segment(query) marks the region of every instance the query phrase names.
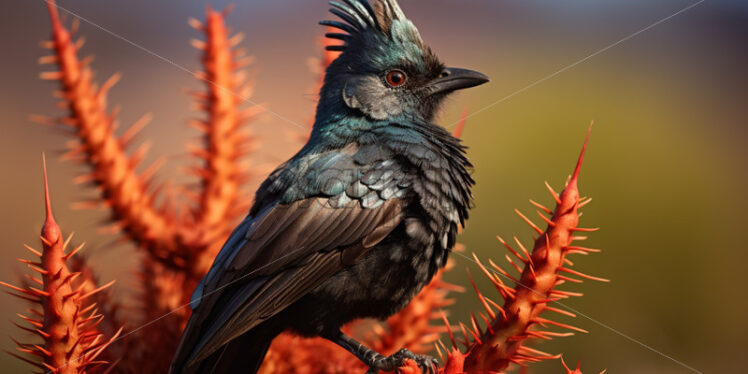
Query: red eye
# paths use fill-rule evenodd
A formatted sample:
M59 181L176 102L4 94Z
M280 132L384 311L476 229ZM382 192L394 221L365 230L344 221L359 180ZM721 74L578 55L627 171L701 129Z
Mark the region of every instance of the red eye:
M403 71L399 70L392 70L387 73L386 78L387 83L392 87L399 87L405 84L407 80L407 76Z

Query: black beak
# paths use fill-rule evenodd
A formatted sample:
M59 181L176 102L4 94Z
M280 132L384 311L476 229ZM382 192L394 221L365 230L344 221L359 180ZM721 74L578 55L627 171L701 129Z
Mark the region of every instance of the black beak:
M425 92L425 96L429 96L440 93L446 93L461 89L473 87L483 84L489 81L489 77L479 72L466 69L454 68L445 68L442 72L439 77L433 80L422 88Z

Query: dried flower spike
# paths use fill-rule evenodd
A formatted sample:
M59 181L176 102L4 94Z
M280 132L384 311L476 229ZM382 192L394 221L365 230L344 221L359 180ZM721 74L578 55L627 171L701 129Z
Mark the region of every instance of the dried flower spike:
M108 363L96 358L121 334L121 328L107 341L97 328L102 317L98 312L96 304L86 301L94 295L109 286L114 282L94 289L87 289L74 283L80 273L70 272L66 263L83 245L78 246L66 253L66 249L73 235L64 240L60 228L55 221L51 207L45 164L44 174L46 219L40 235L43 250L39 252L27 246L32 253L40 257L40 261L19 260L41 276L40 277L28 276L33 285L23 288L0 282L11 294L36 304L36 307L29 309L30 315L17 315L31 326L27 327L17 325L22 329L39 336L43 340L42 344L17 342L19 352L10 354L49 373L72 374L84 373L93 368Z
M555 336L572 334L532 329L536 326L546 327L554 326L573 331L581 332L585 330L540 317L541 312L551 311L570 316L575 316L567 311L547 306L550 302L579 294L555 289L558 285L568 281L578 283L583 278L602 280L570 269L571 264L565 257L572 251L585 251L580 247L572 247L576 232L593 230L578 228L580 197L577 183L587 143L586 139L575 170L561 196L552 193L557 205L550 218L545 216L549 210L540 206L538 213L547 224L547 229L543 231L517 210L518 215L539 235L530 254L515 237L519 252L499 237L501 244L507 248L516 260L508 255L506 257L511 266L520 271L520 277L515 277L494 263L490 263L495 273L479 262L479 266L489 278L505 300L503 307L489 305L477 289L487 313L495 315L493 322L477 337L478 331L471 332L476 338L465 359L465 371L503 371L512 363L523 365L531 362L558 357L526 346L522 343L529 338L549 339ZM514 288L507 286L498 274L517 284Z
M205 23L189 21L194 27L205 33L205 41L194 41L194 45L203 50L203 72L194 74L206 84L206 92L196 94L198 107L206 113L205 118L192 123L203 132L203 147L193 147L190 151L200 159L201 165L193 170L200 180L200 190L194 193L194 209L173 206L168 194L161 196L150 188L150 180L162 162L158 162L140 173L136 172L138 165L145 155L147 144L128 155L126 150L149 120L148 115L130 127L119 137L115 136L117 111L107 109L107 93L118 79L116 75L97 88L87 60L79 60L77 55L83 43L73 41L71 33L62 25L54 1L47 1L52 27L52 40L45 45L53 51L52 55L40 59L41 63L57 65L59 71L42 73L42 78L60 82L62 89L57 95L63 99L61 106L70 112L61 119L40 119L45 123L72 129L79 144L63 157L90 165L92 172L75 179L80 182L95 182L103 197L76 205L85 208L106 208L111 211L113 223L108 231L124 232L125 238L139 245L147 255L142 259L143 288L145 304L139 314L129 322L136 323L169 314L162 324L139 332L138 339L158 342L146 353L128 352L133 355L164 357L164 365L153 370L164 371L189 314L188 308L178 308L187 302L192 290L205 273L236 219L247 210L249 201L240 200L240 187L247 179L247 168L241 159L251 150L252 142L243 127L260 111L258 106L242 110L241 105L251 94L252 85L244 82L246 78L242 68L251 62L236 46L241 40L241 35L232 35L223 22L227 11L217 12L208 8ZM154 202L162 199L161 207Z
M558 290L557 286L566 282L580 283L583 278L601 281L607 280L587 275L571 269L571 263L565 256L577 253L586 254L597 250L572 245L572 241L584 239L574 233L596 230L578 227L579 215L577 209L588 201L579 198L578 179L587 143L586 139L575 170L562 194L558 195L549 187L557 206L551 210L535 202L531 202L541 210L537 212L548 226L544 231L517 210L517 214L539 235L530 253L515 236L516 248L499 238L500 242L512 254L505 256L511 267L519 272L518 277L491 261L485 266L473 255L483 273L487 276L504 300L503 306L489 299L472 283L486 314L478 313L485 326L482 330L480 321L473 314L470 325L460 324L462 341L468 348L464 354L456 350L457 339L450 333L453 349L448 355L442 374L467 373L504 372L511 363L523 366L532 362L559 357L526 346L524 342L530 338L547 339L574 334L571 332L556 332L535 328L554 326L569 330L581 332L585 330L540 317L541 312L550 311L573 317L572 313L547 305L553 301L582 294Z
M88 66L88 60L81 61L76 56L83 42L73 42L71 33L61 24L54 1L47 2L52 28L52 41L46 44L54 53L41 59L41 63L55 63L60 71L42 73L41 78L60 82L62 90L58 95L64 99L60 104L69 110L69 114L63 118L46 120L50 124L68 127L74 130L80 144L72 148L63 158L79 160L92 166L92 172L76 179L80 182L95 182L101 189L103 201L98 200L76 205L85 208L98 208L105 205L111 210L114 223L111 231L124 231L129 238L147 250L150 255L171 266L177 267L184 264L184 258L178 255L178 241L174 239L176 228L172 219L154 207L154 198L148 191L149 177L156 168L150 168L140 175L136 174L136 168L147 152L148 144L141 145L130 157L125 151L136 135L149 121L149 117L145 116L133 125L119 138L115 135L117 113L107 111L107 93L119 79L119 75L112 76L98 88L92 80L93 73Z
M584 374L581 370L581 361L578 362L577 367L573 369L569 368L563 358L562 356L561 358L561 362L566 373L567 374ZM608 370L604 370L600 372L600 374L604 374Z
M207 7L205 24L193 19L190 23L193 27L205 34L205 41L193 40L193 45L203 52L202 60L204 71L195 75L205 83L206 91L194 93L197 106L206 113L206 119L192 121L192 125L204 134L202 147L191 147L190 152L202 161L203 166L193 169L200 180L201 186L194 222L199 231L198 239L207 250L197 251L190 265L196 274L204 274L209 268L223 241L233 228L235 221L249 209L249 199L242 200L241 187L248 178L248 167L239 163L252 149L254 143L246 131L246 123L260 113L262 108L256 105L242 110L242 103L252 96L253 84L247 81L247 73L242 69L252 63L252 58L245 56L243 50L235 48L244 36L238 32L232 36L224 21L229 10L215 11Z

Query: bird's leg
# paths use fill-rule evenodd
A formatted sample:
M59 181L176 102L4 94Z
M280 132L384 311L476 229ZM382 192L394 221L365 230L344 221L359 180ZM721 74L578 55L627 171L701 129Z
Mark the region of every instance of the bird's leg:
M389 356L385 356L369 348L352 338L339 331L331 336L325 336L325 338L341 346L353 354L370 368L365 374L377 374L380 370L385 371L393 371L398 368L403 366L406 359L410 359L416 362L424 373L434 373L437 363L436 359L426 355L418 355L404 348Z

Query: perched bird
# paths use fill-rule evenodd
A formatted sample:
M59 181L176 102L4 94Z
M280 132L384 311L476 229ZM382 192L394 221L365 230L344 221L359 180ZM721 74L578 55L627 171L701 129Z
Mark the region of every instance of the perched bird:
M440 104L450 92L488 82L487 76L470 70L445 67L422 40L416 27L405 17L396 0L333 0L331 12L342 20L319 22L341 31L326 36L343 41L343 45L327 47L343 53L328 66L309 143L266 178L257 192L252 209L230 236L191 299L192 314L172 364L171 373L256 373L273 338L285 330L308 337L321 336L344 347L370 367L369 372L390 371L402 365L405 359L413 359L427 371L434 359L402 350L386 358L340 332L341 325L360 317L387 318L403 308L444 264L471 206L471 165L459 140L432 121Z

